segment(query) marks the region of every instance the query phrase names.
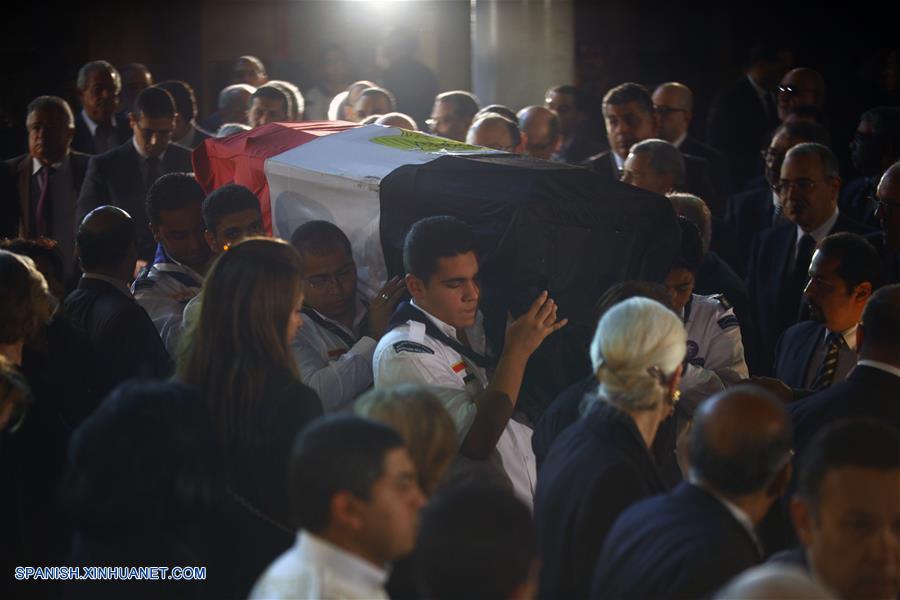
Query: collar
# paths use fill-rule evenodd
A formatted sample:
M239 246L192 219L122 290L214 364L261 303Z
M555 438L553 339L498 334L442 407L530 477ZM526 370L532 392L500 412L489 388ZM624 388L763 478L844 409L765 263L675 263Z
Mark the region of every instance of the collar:
M797 233L795 243L800 241L801 238L807 233L812 236L817 244L828 235L835 224L840 213L839 208L836 207L832 215L820 226L812 231L806 232L797 224L796 229Z
M162 243L158 243L155 256L152 263L154 268L159 271L180 271L185 273L197 281L193 283L197 287L201 287L204 277L188 266L173 259L166 251Z
M724 506L748 533L755 542L759 545L753 522L747 514L739 507L726 499L699 478L691 468L688 479L690 484L702 489L721 502Z
M855 352L856 348L856 339L857 325L852 326L852 327L840 332L840 334L846 344L851 350ZM828 335L832 332L825 327L825 339L827 340Z
M87 279L91 279L103 281L111 285L130 298L134 297L126 283L121 280L95 273L84 273L81 278Z
M58 172L59 171L68 165L69 157L68 153L62 160L57 162L50 165L51 168ZM44 166L36 157L32 157L32 175L36 175Z
M131 140L134 148L140 157L141 161L147 160L148 156L144 150L140 147L137 141L135 136L132 136ZM157 157L161 164L166 153L166 149Z
M95 135L96 130L99 124L89 117L84 109L81 110L80 115L89 129L91 136ZM111 125L114 129L116 127L117 123L115 114L113 114L111 118Z
M866 366L886 372L900 378L900 369L896 366L883 362L869 359L862 359L857 362L857 366Z
M428 317L439 329L448 336L458 341L457 332L456 328L444 322L416 304L414 300L410 299L410 304L415 307Z
M623 171L624 165L624 159L619 157L619 156L614 150L610 149L610 152L613 158L614 163L619 172Z
M297 535L296 545L301 562L309 564L325 566L336 574L338 580L365 588L383 588L388 578L388 568L379 568L358 556L350 553L319 537L306 531L300 531Z
M693 301L696 295L692 293L690 297L682 310L680 315L684 324L686 326L690 318L692 306Z
M677 148L679 148L682 143L684 142L687 137L687 131L686 131L674 141L671 143Z
M353 330L348 332L356 338L360 332L360 326L367 316L367 312L368 308L358 290L355 299L355 311L353 325ZM345 325L324 315L312 307L306 307L310 309L323 320L336 326L347 332L347 329Z

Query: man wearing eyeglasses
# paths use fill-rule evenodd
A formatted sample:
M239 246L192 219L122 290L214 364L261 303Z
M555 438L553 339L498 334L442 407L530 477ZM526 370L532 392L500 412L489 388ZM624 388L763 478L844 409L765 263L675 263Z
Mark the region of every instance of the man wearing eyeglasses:
M881 256L882 278L884 284L893 284L900 283L900 160L888 168L879 182L874 201L876 206L875 215L879 222L881 230L867 236L868 241L873 244Z
M386 331L391 315L405 291L405 284L400 277L391 278L370 302L357 290L357 273L350 241L341 229L328 221L310 221L297 228L291 237L291 243L301 255L305 277L304 322L293 343L293 352L303 382L317 391L326 412L338 411L346 408L373 383L372 361L377 342Z
M511 153L522 153L523 138L516 123L505 117L495 113L487 113L473 123L466 136L466 143Z
M760 363L764 368L773 365L775 345L780 335L801 317L801 295L807 280L807 273L816 244L832 233L843 231L864 234L870 230L839 213L837 202L841 183L837 158L825 145L804 142L788 150L781 168L779 183L774 188L779 196L785 214L790 222L763 231L754 239L748 271L748 289L754 314L754 321L759 325L763 359Z
M78 200L76 213L79 221L94 208L107 204L121 208L133 216L138 234L138 258L145 261L152 259L156 249L156 243L149 228L145 205L146 194L151 185L163 174L174 172L192 172L191 152L171 143L176 113L174 100L169 92L157 86L151 86L140 93L135 101L134 111L128 115L133 134L133 138L105 153L91 158Z
M878 226L878 220L874 213L877 207L874 201L876 187L880 178L891 165L900 158L900 107L888 106L878 106L863 113L854 136L850 144L851 158L854 169L860 176L849 182L842 192L839 202L840 208L854 219L869 225Z
M823 77L815 70L808 68L797 68L786 73L777 89L777 105L778 117L782 122L786 121L791 112L800 107L812 106L820 108L824 105L825 85Z
M430 118L426 122L431 132L436 135L462 142L465 141L468 130L479 108L477 100L471 93L464 91L451 91L439 94L435 99Z

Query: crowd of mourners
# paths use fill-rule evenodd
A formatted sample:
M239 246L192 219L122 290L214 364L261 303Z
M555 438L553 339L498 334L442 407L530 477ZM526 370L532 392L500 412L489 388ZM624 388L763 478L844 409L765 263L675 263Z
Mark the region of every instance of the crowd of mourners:
M78 109L56 96L37 96L27 108L28 151L0 164L0 509L4 517L0 558L2 585L15 597L118 598L763 598L896 599L900 593L900 106L874 106L860 115L844 172L831 141L826 103L826 81L814 69L792 66L789 54L764 46L754 49L742 78L712 99L705 142L692 136L693 92L681 82L616 85L602 99L603 132L594 129L584 94L574 85L556 85L527 107L483 106L467 91L439 91L434 74L402 46L379 81L347 81L346 57L334 48L323 59L321 84L302 91L288 81L270 80L259 58L240 56L214 113L201 120L192 86L176 79L158 83L142 64L86 63L76 77ZM233 136L268 123L337 120L425 131L466 144L573 165L667 198L678 217L680 246L663 281L620 281L595 299L597 320L581 336L547 290L508 320L503 340L487 339L478 301L492 283L479 278L479 242L471 224L451 216L424 217L408 229L402 249L403 272L371 296L361 289L351 240L335 223L308 220L283 240L267 231L258 196L239 184L205 190L192 173L191 153L208 138ZM540 414L517 407L546 338L564 339L571 375ZM205 567L195 580L143 580L126 568L115 582L60 578L38 569L25 581L17 567Z

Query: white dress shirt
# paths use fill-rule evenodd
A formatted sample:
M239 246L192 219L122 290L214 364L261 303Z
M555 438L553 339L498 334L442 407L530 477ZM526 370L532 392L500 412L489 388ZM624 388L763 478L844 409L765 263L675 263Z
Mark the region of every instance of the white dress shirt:
M268 567L257 581L250 593L250 600L308 599L335 600L388 600L384 588L388 575L387 569L378 567L356 555L350 553L306 531L297 533L296 543L281 555Z

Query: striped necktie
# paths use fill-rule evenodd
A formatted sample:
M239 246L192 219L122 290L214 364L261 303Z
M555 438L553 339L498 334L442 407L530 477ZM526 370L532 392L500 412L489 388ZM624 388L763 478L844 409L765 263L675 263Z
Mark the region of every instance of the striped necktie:
M839 353L840 348L843 343L843 337L838 333L831 332L828 336L826 342L826 352L824 360L817 373L812 385L812 390L818 390L830 387L833 382L838 363Z

